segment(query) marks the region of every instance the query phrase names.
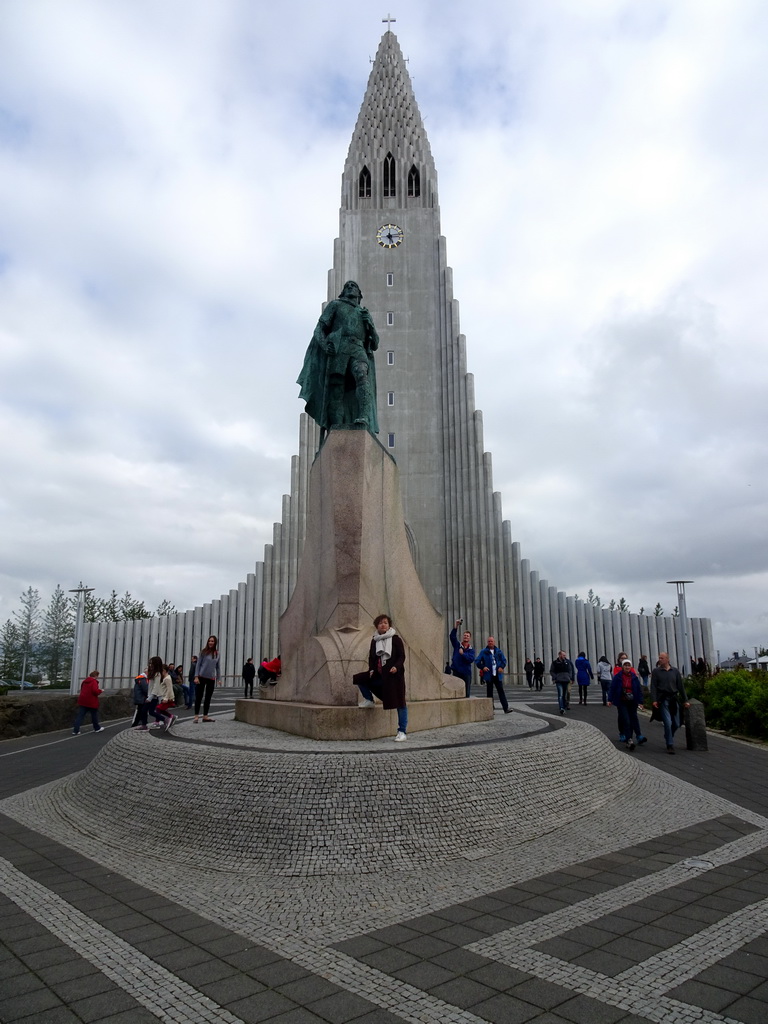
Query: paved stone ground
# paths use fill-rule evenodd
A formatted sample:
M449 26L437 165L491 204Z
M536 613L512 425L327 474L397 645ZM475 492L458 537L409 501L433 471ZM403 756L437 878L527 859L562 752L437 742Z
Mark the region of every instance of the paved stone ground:
M637 782L577 821L550 829L543 820L541 836L483 855L371 876L285 878L267 871L248 875L191 866L184 849L166 860L109 844L109 838L68 820L57 780L83 768L121 726L75 738L58 734L0 744L0 946L0 1022L270 1021L274 1024L395 1024L399 1022L606 1024L768 1021L768 750L711 735L708 753L688 753L680 736L676 757L667 756L659 725L648 728L649 743L630 756L638 762ZM538 695L518 686L510 691L518 716L499 717L494 729L509 727L510 750L525 732L546 736L550 720L527 714L554 711L553 690ZM564 727L580 736L584 721L616 740L615 712L597 703L573 707ZM237 723L226 722L233 693L217 693L217 744L242 746ZM171 791L164 802L148 804L145 814L172 816L186 794ZM177 738L202 736L182 720ZM199 739L188 744L192 781ZM140 762L126 788L142 783ZM144 736L149 743L175 742L173 737ZM475 784L486 786L481 760ZM558 779L566 802L569 782Z

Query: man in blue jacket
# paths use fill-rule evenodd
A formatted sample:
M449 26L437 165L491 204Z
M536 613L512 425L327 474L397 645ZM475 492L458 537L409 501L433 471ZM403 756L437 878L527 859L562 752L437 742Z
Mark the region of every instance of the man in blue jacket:
M489 636L486 647L481 651L475 662L479 669L481 677L486 682L487 697L493 698L494 685L498 693L501 705L505 714L510 713L511 709L509 707L503 684L503 673L507 663L504 653L497 647L493 636Z
M451 663L451 671L454 676L463 679L465 686L465 697L469 699L473 667L475 660L475 654L472 644L472 634L468 631L464 631L461 643L458 642L457 627L462 624L463 620L458 618L455 623L454 627L450 634L450 640L453 650L453 655Z

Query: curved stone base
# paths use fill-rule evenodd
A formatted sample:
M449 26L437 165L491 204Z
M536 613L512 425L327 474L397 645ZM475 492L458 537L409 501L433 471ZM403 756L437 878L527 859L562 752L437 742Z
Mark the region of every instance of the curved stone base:
M400 744L374 750L351 750L284 737L283 749L244 748L183 739L128 731L118 734L83 772L60 783L53 798L56 810L71 829L146 858L182 865L185 871L267 872L281 875L352 874L420 866L462 858L475 859L536 838L592 812L631 789L640 769L596 730L578 723L532 735L515 735L506 717L481 725L421 734L431 738L428 746ZM538 726L542 719L525 719Z
M235 721L320 740L365 740L393 736L397 731L397 712L393 710L386 711L378 705L372 709L353 706L328 706L271 700L270 701L241 699L235 701ZM453 699L414 701L408 704L408 734L470 723L491 721L494 717L493 700L489 698Z

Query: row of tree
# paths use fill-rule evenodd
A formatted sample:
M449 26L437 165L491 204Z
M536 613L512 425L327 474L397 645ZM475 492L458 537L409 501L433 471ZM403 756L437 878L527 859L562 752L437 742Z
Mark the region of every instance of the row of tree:
M20 597L20 606L0 629L0 680L7 681L49 679L53 685L68 682L70 677L74 644L77 603L77 595L69 596L58 584L47 606L42 606L39 591L30 586ZM150 618L154 615L167 615L176 611L174 604L164 599L155 611L148 609L143 601L137 600L127 591L120 597L114 589L107 598L98 597L93 591L85 594L85 621L115 621ZM78 589L85 588L81 582Z
M586 599L587 603L598 609L604 608L609 611L630 612L630 608L624 597L620 598L618 602L613 598L608 604L604 603L601 598L590 589ZM653 617L660 617L664 615L664 609L658 601L652 613ZM676 605L671 614L675 617L679 616L679 610ZM639 610L639 614L646 614L645 608L641 606Z

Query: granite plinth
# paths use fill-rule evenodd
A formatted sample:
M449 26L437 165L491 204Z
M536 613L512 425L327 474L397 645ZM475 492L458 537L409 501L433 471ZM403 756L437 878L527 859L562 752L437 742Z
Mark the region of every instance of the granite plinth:
M398 469L392 457L368 431L332 429L311 470L306 535L296 584L287 608L280 619L281 678L278 692L269 687L261 693L264 698L306 704L346 706L354 710L360 696L352 682L353 674L367 670L374 616L386 612L407 649L405 672L408 701L454 700L463 696L463 681L443 674L446 633L442 617L428 599L414 564L403 516Z
M365 708L354 706L326 706L293 702L238 699L235 703L235 721L278 730L291 734L321 740L357 740L378 739L397 733L397 712L379 707ZM408 732L412 733L445 727L493 720L493 700L486 698L461 698L413 702L408 705Z

